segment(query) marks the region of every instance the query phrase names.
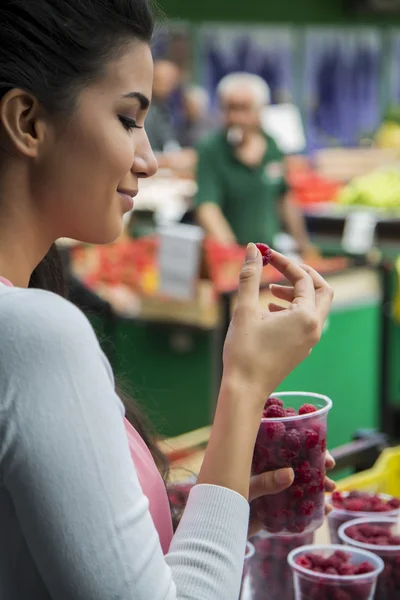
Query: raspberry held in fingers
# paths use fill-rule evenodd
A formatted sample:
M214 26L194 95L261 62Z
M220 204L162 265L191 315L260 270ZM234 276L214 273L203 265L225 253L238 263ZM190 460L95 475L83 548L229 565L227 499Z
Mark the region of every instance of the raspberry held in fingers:
M260 252L262 256L263 261L263 265L264 267L270 264L272 257L272 253L270 248L267 244L261 243L256 243L256 246Z

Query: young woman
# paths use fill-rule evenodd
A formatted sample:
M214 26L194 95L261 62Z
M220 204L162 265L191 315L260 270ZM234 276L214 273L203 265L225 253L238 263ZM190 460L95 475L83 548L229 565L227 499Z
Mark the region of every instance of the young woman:
M249 486L251 460L264 400L318 342L333 294L322 278L310 268L300 268L275 252L272 263L293 285L284 292L277 286L275 294L290 301L288 310L261 311L259 300L261 259L255 246L250 244L241 276L239 298L225 345L223 379L212 434L198 482L192 492L178 532L172 537L164 485L145 445L133 428L126 427L122 404L115 391L111 369L84 314L58 295L28 285L60 291L51 245L62 235L91 243L109 243L121 233L123 212L130 210L141 179L153 175L158 168L143 127L152 89L152 60L150 46L153 22L147 0L3 0L0 8L0 340L0 597L9 600L200 600L235 600L238 596L249 514L248 496L279 491L290 484L294 475L288 469L259 478Z

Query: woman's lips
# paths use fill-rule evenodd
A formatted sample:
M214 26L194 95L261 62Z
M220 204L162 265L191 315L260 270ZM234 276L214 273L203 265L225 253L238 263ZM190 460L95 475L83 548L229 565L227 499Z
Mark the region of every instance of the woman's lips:
M117 192L121 200L121 204L124 212L128 212L134 209L134 198L137 194L137 192L136 191L132 191L118 190Z

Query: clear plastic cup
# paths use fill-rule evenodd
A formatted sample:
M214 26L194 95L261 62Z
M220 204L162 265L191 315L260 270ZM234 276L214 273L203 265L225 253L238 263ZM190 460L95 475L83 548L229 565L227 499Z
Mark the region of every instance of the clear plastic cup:
M378 577L385 567L382 559L375 554L364 550L338 545L308 545L293 551L288 557L288 561L293 573L295 592L295 600L373 600ZM360 575L333 575L322 573L317 573L298 565L296 561L299 557L309 554L316 554L326 558L331 557L336 550L344 551L351 555L350 563L356 565L368 560L374 567L374 571Z
M262 531L251 539L255 547L255 553L250 562L250 570L249 574L251 589L251 596L252 600L294 600L294 595L293 578L287 560L289 553L294 549L307 544L312 544L313 540L314 534L302 534L290 536L274 536L264 531Z
M393 535L397 535L396 531L397 519L385 517L378 517L371 519L370 517L357 519L344 523L339 529L338 534L343 544L362 550L366 550L374 553L384 561L384 570L378 581L375 600L395 600L400 599L400 545L383 545L367 544L356 540L352 538L350 528L365 525L379 526L384 527L387 531Z
M303 404L312 404L318 409L314 413L271 419L262 418L254 451L252 469L253 475L286 467L293 467L295 474L294 484L288 489L276 495L259 498L252 503L252 509L258 516L265 530L274 535L292 536L293 534L312 533L322 525L324 518L325 497L324 496L325 458L327 431L327 417L333 402L327 397L319 394L304 392L285 392L272 395L283 402L285 408L294 408L297 412Z
M328 517L328 522L331 542L335 544L341 543L338 534L338 530L343 523L360 518L375 518L379 515L391 518L396 517L400 514L400 509L395 509L382 513L366 511L351 511L341 508L334 507ZM372 494L378 497L387 502L395 497L385 494ZM327 504L333 505L330 494L327 498ZM348 495L350 492L341 494L344 496Z
M253 544L247 541L242 578L242 582L240 596L240 600L252 600L251 591L249 580L249 573L250 563L255 553L255 549Z

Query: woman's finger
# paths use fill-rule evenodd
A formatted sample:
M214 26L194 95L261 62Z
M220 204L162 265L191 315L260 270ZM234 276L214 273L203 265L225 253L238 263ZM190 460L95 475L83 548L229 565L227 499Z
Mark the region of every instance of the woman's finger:
M288 488L294 482L294 473L292 468L285 468L274 471L262 473L262 474L252 477L250 481L249 498L250 502L260 497L267 495L274 495Z
M329 470L334 468L336 464L336 462L332 455L331 455L329 451L326 451L325 456L325 466L326 470Z
M297 264L281 254L272 250L271 263L292 285L294 290L294 297L293 304L297 304L308 310L311 314L315 312L315 290L313 281L310 275L302 268Z
M240 276L238 292L238 304L247 305L252 304L254 305L259 299L259 291L261 279L262 267L262 257L257 247L253 244L248 244L246 251L246 257Z
M332 480L330 478L326 478L325 481L325 491L328 492L332 492L334 491L336 487L336 483Z
M333 290L331 287L317 271L307 265L302 265L302 268L308 273L312 280L315 290L315 301L320 320L321 325L323 324L329 314L334 294Z
M271 292L275 297L285 301L288 302L292 302L294 298L294 288L291 286L287 286L274 284L270 284L269 288Z
M288 309L280 305L278 305L274 303L269 303L268 306L270 312L272 313L281 312L286 310Z

